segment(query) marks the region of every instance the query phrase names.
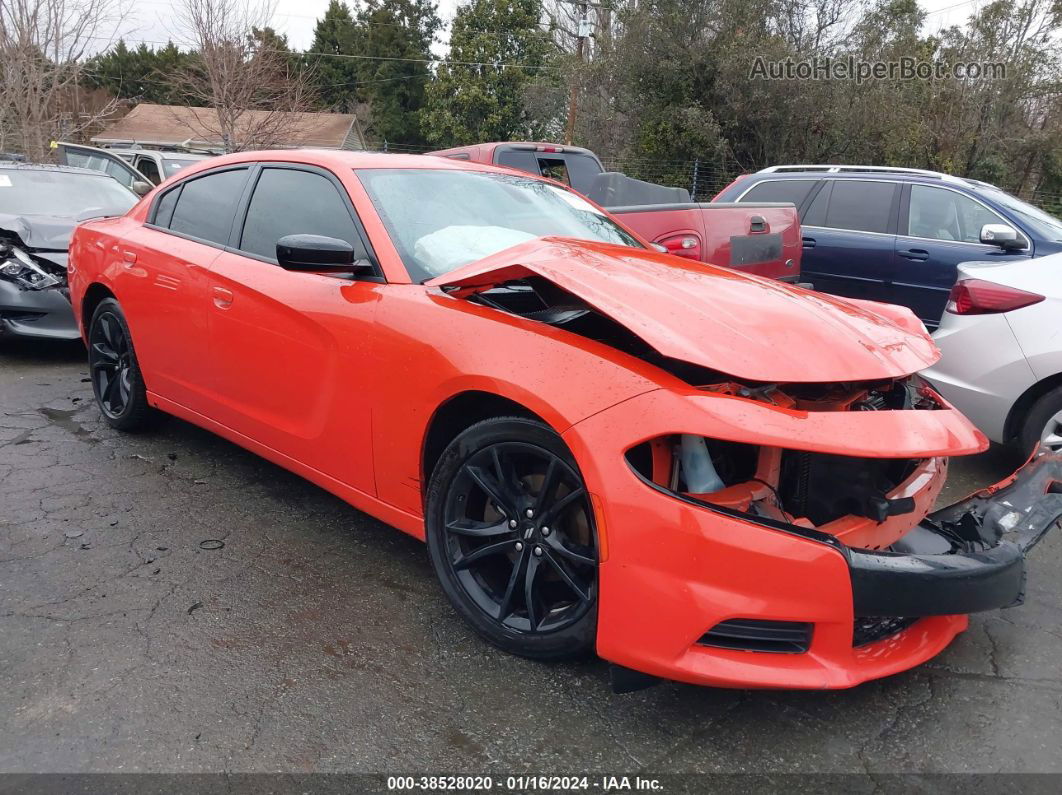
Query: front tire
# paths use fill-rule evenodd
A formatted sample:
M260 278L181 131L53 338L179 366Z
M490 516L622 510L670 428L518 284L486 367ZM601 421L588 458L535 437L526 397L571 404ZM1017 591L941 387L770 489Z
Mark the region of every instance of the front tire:
M587 655L594 648L597 616L597 535L589 496L575 460L560 437L546 425L526 418L506 417L482 421L465 430L445 450L430 478L427 502L427 543L431 563L446 595L455 608L479 635L509 653L540 660L557 660Z
M126 432L142 431L154 425L158 415L148 404L145 386L126 319L119 303L113 298L105 298L96 308L90 322L88 337L89 368L96 402L106 422L113 428Z

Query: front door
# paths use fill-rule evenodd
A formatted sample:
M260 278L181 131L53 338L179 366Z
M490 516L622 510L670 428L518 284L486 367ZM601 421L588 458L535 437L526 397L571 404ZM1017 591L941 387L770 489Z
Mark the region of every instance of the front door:
M210 417L248 437L365 493L375 493L371 462L371 396L374 349L374 317L382 280L375 276L357 280L330 275L283 270L276 262L276 240L288 234L315 234L346 240L368 259L366 242L346 192L333 175L309 166L270 164L258 169L241 228L233 233L232 249L221 254L209 267L208 287L214 396Z
M137 193L135 183L151 184L142 173L116 155L99 148L63 142L53 144L56 161L61 164L77 167L86 168L108 174L128 188Z
M977 200L951 188L917 184L911 184L903 198L899 230L895 245L895 273L893 280L891 302L909 307L930 330L938 326L951 289L957 279L957 266L962 262L1022 259L1032 255L1031 245L1020 251L1006 251L998 246L980 244L980 229L985 224L1012 224Z

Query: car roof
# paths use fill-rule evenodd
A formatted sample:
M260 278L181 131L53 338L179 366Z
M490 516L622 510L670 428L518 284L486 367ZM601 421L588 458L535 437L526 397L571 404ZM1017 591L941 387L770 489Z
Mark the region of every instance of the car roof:
M213 155L197 152L189 152L121 147L109 147L102 151L119 154L128 154L157 155L165 159L205 159L213 157Z
M747 176L755 177L757 181L815 178L837 180L859 180L880 181L884 179L891 181L904 181L923 184L941 184L976 189L1000 189L995 186L978 180L925 170L876 167L842 166L823 166L802 167L790 166L774 167L756 172ZM847 170L828 170L830 169L849 169Z
M201 162L182 171L181 177L226 165L250 162L288 162L314 164L335 169L422 169L491 172L511 174L511 169L470 161L416 154L397 154L361 151L315 149L295 149L246 151L206 158Z
M98 170L50 163L25 163L13 161L0 161L0 170L43 171L101 176L107 177L107 174Z

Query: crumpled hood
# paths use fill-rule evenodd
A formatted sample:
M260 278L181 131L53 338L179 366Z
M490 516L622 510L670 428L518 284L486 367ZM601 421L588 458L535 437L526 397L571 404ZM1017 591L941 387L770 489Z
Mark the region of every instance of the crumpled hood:
M16 235L24 246L36 250L64 251L68 248L71 237L77 221L71 217L38 215L21 215L0 213L0 236L4 231Z
M508 249L426 282L456 296L466 296L502 283L535 274L555 284L632 331L664 356L706 367L737 378L769 382L837 382L885 379L908 375L928 367L938 359L940 354L919 321L907 309L868 302L852 302L723 268L693 263L676 257L612 245L557 238L540 238Z

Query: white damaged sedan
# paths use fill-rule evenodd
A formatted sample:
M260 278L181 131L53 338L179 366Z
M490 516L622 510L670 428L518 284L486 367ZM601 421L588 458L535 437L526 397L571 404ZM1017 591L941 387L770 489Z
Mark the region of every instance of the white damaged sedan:
M1055 451L1062 450L1062 253L1040 258L993 263L975 262L962 264L939 328L932 337L942 352L942 360L922 374L952 403L994 441L1015 444L1027 453L1040 443Z

